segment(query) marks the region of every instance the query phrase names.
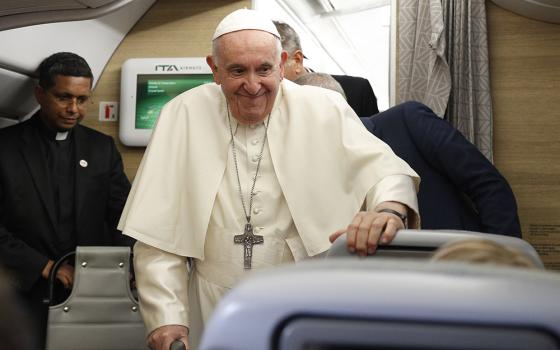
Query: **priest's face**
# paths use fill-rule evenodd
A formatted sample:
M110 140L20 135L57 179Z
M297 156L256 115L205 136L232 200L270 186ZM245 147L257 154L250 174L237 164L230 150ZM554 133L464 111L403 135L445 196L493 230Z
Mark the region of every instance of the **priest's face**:
M54 76L54 85L46 89L40 86L35 87L35 95L37 100L41 107L40 117L45 124L51 129L60 132L68 131L77 125L85 116L90 99L91 79L87 77L79 77L60 75Z
M215 82L220 85L225 95L233 117L242 124L253 124L261 122L268 116L273 107L280 83L284 76L284 64L287 58L286 52L282 52L279 40L271 34L263 31L255 30L244 30L225 34L214 41L213 55L207 57L207 61L213 72Z

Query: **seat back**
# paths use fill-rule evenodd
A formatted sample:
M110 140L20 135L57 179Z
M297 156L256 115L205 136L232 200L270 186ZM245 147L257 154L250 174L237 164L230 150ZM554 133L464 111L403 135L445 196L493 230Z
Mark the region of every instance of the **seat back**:
M308 261L285 267L256 273L232 290L220 303L206 326L200 350L264 350L268 349L287 350L397 349L406 350L444 349L449 350L520 350L525 349L560 350L560 306L557 295L560 288L560 273L539 270L437 261L392 259L388 258L370 259L341 258Z
M387 257L392 258L416 259L418 258L425 259L430 257L434 251L444 244L460 240L471 239L484 239L492 241L504 246L517 249L523 253L540 269L544 269L544 265L535 249L526 241L519 238L501 235L457 230L411 230L400 230L392 242L388 245L379 245L376 254L367 257L370 258L383 258ZM326 257L330 258L358 256L354 253L350 253L346 246L346 236L344 235L334 242Z
M90 349L105 350L148 349L145 342L145 328L138 308L138 304L132 294L130 287L130 247L83 247L79 246L76 251L75 264L74 284L69 298L63 302L49 308L47 339L47 350L71 350Z

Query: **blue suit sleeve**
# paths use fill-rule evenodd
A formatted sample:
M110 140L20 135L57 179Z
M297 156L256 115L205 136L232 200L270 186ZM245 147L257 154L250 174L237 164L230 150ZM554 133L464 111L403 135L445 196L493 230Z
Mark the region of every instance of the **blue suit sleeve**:
M492 233L509 235L521 237L521 230L518 217L515 197L511 188L506 180L486 157L456 129L446 121L439 118L427 107L419 103L410 102L405 105L405 122L414 143L428 162L441 173L446 175L453 184L471 200L480 218L482 231Z

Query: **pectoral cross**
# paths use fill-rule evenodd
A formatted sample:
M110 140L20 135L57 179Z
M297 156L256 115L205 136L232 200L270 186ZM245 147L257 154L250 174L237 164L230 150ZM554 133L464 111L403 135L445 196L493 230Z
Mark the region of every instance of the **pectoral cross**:
M245 226L244 234L236 235L234 237L234 244L243 244L244 248L244 269L251 269L251 261L252 257L253 245L257 244L261 244L265 241L262 235L254 235L252 226L249 222Z

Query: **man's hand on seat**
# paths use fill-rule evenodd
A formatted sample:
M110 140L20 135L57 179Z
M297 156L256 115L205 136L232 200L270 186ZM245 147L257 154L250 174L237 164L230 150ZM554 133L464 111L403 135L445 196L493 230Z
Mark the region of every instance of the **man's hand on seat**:
M379 244L385 245L391 243L399 229L405 229L404 223L398 215L387 212L377 212L384 209L388 209L403 213L407 212L406 206L396 202L383 202L378 205L374 211L362 211L357 213L348 227L344 229L341 229L330 235L329 240L333 242L345 232L347 235L347 244L349 252L355 252L361 256L371 255L374 254Z
M72 288L74 275L74 267L70 265L66 262L62 263L56 271L56 277L63 285L67 289ZM51 271L54 266L54 261L50 260L45 266L42 272L43 278L48 279Z

